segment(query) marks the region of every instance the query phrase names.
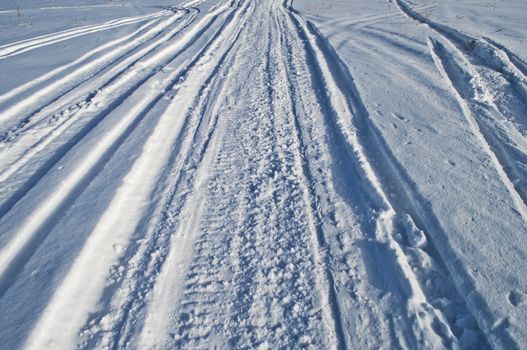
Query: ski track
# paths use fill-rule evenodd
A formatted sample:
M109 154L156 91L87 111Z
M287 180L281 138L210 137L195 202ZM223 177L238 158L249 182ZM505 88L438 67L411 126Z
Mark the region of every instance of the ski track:
M0 158L8 164L4 171L0 173L0 182L5 181L35 158L39 152L53 150L48 146L58 139L68 135L67 130L73 125L78 127L79 121L88 120L86 127L76 134L70 135L70 139L66 143L67 147L59 148L53 156L39 169L35 173L28 181L28 185L22 186L21 189L25 188L30 189L31 178L38 176L48 169L52 163L58 161L71 145L76 143L103 119L105 114L112 110L112 103L111 98L116 98L113 103L117 104L128 95L144 81L154 74L156 70L146 71L134 75L126 74L128 68L132 67L158 47L177 34L191 23L194 17L190 16L179 25L162 37L113 67L97 81L95 87L90 84L88 90L97 89L98 94L88 93L94 95L90 97L77 97L79 94L60 102L63 107L59 107L59 112L49 115L53 110L42 114L43 120L20 124L16 133L12 133L9 139L10 143L3 148L0 153ZM130 91L123 90L126 94L103 98L110 100L110 108L105 110L97 100L109 90L112 83L131 84ZM87 115L95 115L95 118L90 120ZM79 75L80 71L75 71L72 75ZM38 129L30 133L26 131L36 128ZM7 200L4 206L13 204ZM139 78L139 84L132 81ZM14 159L9 165L9 158ZM62 79L56 83L62 83ZM21 136L16 138L16 134ZM38 128L39 123L42 127ZM28 134L27 138L23 137Z
M105 43L94 50L80 57L72 62L57 68L37 78L7 92L1 95L0 96L0 104L5 102L24 91L29 89L36 85L43 83L76 65L86 62L100 52L102 52L107 49L128 41L150 26L159 21L159 19L156 19L149 21L134 32L124 37Z
M9 129L9 136L7 140L9 144L4 146L0 154L0 158L8 156L15 159L0 175L0 183L6 180L25 165L34 155L43 150L57 137L61 136L66 129L77 121L82 113L81 109L86 110L89 102L87 98L80 101L70 100L64 104L63 111L46 116L53 126L44 127L39 131L43 135L32 133L28 141L15 137L17 136L37 125L41 125L45 121L26 121L19 124L17 129L13 128ZM68 81L74 81L76 76L84 75L93 63L97 63L103 60L97 59L92 63L84 65L81 70L77 70L72 74L68 76ZM50 77L46 75L21 87L20 92L30 88L26 85L32 85L39 80L45 81ZM63 78L60 81L50 84L51 88L57 85L63 85ZM54 89L43 89L41 95L47 95L49 91L57 91ZM131 47L140 45L140 41L132 43ZM128 66L128 62L122 62L119 66ZM19 152L20 156L17 157L16 147L20 148ZM98 67L99 72L107 67L103 66L103 68ZM51 76L58 74L60 72L52 72ZM107 84L106 83L98 89L104 88ZM112 45L119 44L111 42ZM177 28L177 32L182 28ZM17 111L12 112L16 115ZM115 74L112 79L116 78Z
M445 233L429 204L392 153L364 103L351 72L316 26L293 7L293 0L219 0L202 14L199 6L210 0L190 0L148 15L122 18L35 37L0 46L0 60L59 42L118 27L139 23L138 28L0 96L0 239L0 299L28 272L25 268L49 236L62 234L55 229L66 215L77 215L75 203L105 170L112 169L115 154L144 122L151 132L140 141L134 160L112 191L111 199L53 289L41 312L35 315L24 347L30 349L121 348L369 348L382 344L391 348L486 349L494 343L484 314L465 293L471 286L445 254ZM490 39L476 39L423 17L402 0L394 0L400 10L412 20L425 24L434 32L426 38L433 61L456 98L469 125L512 198L518 214L527 222L527 177L521 165L527 163L526 122L514 117L518 111L527 111L527 65L511 51ZM339 19L345 26L365 25L395 17L391 14ZM24 218L16 225L2 225L23 213ZM390 40L386 33L373 33L380 40Z
M0 60L16 55L17 55L45 46L68 40L84 35L92 34L102 31L140 22L165 15L167 14L162 12L143 16L112 20L102 24L84 26L44 35L29 39L25 39L20 41L0 46Z
M9 128L5 133L4 139L12 138L22 127L26 127L36 122L30 123L31 119L36 119L34 116L45 109L50 109L50 105L58 100L69 92L77 88L92 77L105 70L109 65L140 45L162 33L164 29L172 24L179 19L181 15L176 14L164 22L152 28L128 44L118 48L93 61L83 65L69 74L49 84L43 89L39 91L30 98L17 103L5 110L2 114L2 121L8 121L11 119L17 119L17 125ZM141 58L149 53L156 47L165 42L180 30L174 29L138 52L128 57L111 70L112 74L108 80L100 85L90 86L91 91L85 92L88 96L84 96L84 100L66 103L62 108L67 108L76 103L82 102L87 103L90 98L93 98L94 92L104 88L123 72L136 63L138 58ZM28 82L28 83L5 94L2 98L9 99L27 88L33 87L36 82ZM33 111L30 110L32 104L37 104L38 107ZM36 80L47 80L48 76L46 75ZM24 118L19 117L25 113L29 115ZM63 86L73 85L68 89ZM60 114L61 110L53 112ZM58 97L56 94L57 90L59 93Z
M489 39L477 39L462 33L452 28L436 23L414 11L403 0L396 0L399 9L412 20L425 24L439 35L445 43L429 38L429 45L437 65L443 76L456 91L465 114L491 159L505 186L509 191L518 212L524 221L527 221L527 196L526 187L527 175L524 169L527 162L527 125L524 118L519 117L527 112L527 85L526 64L509 50Z
M117 124L102 137L97 146L87 155L82 163L62 182L60 191L54 192L44 205L40 206L22 226L19 231L14 237L0 252L0 259L2 267L0 271L0 293L4 293L10 284L17 271L23 266L23 262L28 259L50 229L45 223L54 222L54 217L59 214L64 207L70 204L69 199L77 195L104 164L130 131L163 96L165 91L176 83L183 71L175 71L170 78L163 81L158 89L151 90L147 96L139 103L133 106L124 118L120 119ZM207 16L182 38L170 47L171 51L164 50L158 53L154 57L150 57L150 62L167 65L167 58L171 59L194 42L197 37L209 26L224 9L220 7L216 14L212 13ZM153 73L136 83L133 90L124 92L124 96L119 98L116 103L110 103L102 114L103 117L115 109L117 105L125 101L136 88L144 84ZM54 164L59 160L52 157L50 161ZM71 148L71 141L69 141L67 150ZM88 132L83 131L81 137Z
M45 149L44 145L54 142L55 138L69 136L58 148L51 148L51 156L43 157L44 161L37 168L27 172L28 176L19 178L19 181L24 181L14 193L8 194L8 196L0 206L0 216L4 215L11 208L30 190L34 187L41 177L51 169L72 147L78 143L109 114L118 106L124 102L133 92L142 86L171 60L185 50L179 46L179 41L173 44L178 49L175 53L169 50L152 53L156 48L172 38L194 21L192 16L167 33L156 42L151 43L140 51L128 57L110 70L102 79L102 86L96 87L98 93L88 93L88 97L81 97L80 102L76 97L66 100L65 108L59 107L59 110L64 110L60 114L65 120L57 125L53 124L55 114L51 115L52 127L44 127L41 136L36 132L37 139L36 144L22 142L22 156L14 161L2 176L14 174L33 158L41 149ZM187 47L193 38L199 37L208 25L187 35ZM146 60L149 60L144 66L150 67L146 69L136 67ZM77 126L70 134L64 131L73 125ZM86 120L86 123L78 123L78 119ZM29 132L31 140L36 136ZM206 17L212 20L209 24L214 20L214 16ZM94 87L90 86L87 91L91 91ZM80 96L87 92L81 92Z

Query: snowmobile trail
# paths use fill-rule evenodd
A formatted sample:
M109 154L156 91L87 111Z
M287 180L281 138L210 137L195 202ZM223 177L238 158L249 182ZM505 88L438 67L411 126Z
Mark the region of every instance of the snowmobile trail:
M371 12L363 3L355 12L331 18L331 6L315 8L321 15L302 12L311 0L186 0L174 5L131 3L128 15L64 30L36 31L0 47L0 69L16 58L29 60L36 53L68 42L81 44L93 33L101 36L91 47L43 71L0 94L0 340L0 349L152 349L251 348L368 349L375 348L452 349L523 348L527 291L521 290L523 262L510 259L527 255L520 241L507 253L485 240L482 260L463 261L478 254L477 247L458 245L470 230L448 231L460 218L446 216L434 196L423 189L421 177L393 143L392 131L403 143L415 126L411 114L394 110L385 118L379 110L399 93L374 94L368 87L376 76L348 59L356 52L382 58L375 69L388 83L390 72L410 76L413 96L437 97L440 114L427 110L438 122L416 128L444 133L442 142L448 143L451 131L461 154L475 154L465 169L459 157L444 163L459 173L479 171L497 193L477 193L475 199L499 198L494 205L511 216L484 221L500 238L509 226L511 240L524 232L527 216L525 178L527 124L520 114L527 110L527 66L520 56L491 38L474 38L419 13L434 9L434 4L387 3L386 12ZM333 26L351 31L350 37L338 44L326 31ZM97 11L88 1L77 7L57 7L64 11ZM395 22L402 26L410 23L412 34L379 24ZM494 286L485 279L502 276ZM418 102L400 99L396 105ZM347 6L345 1L335 1L335 6ZM462 201L450 203L464 209ZM434 164L436 173L446 170Z
M361 174L356 181L362 185L362 191L366 190L365 196L369 197L376 211L380 211L375 228L375 240L386 247L388 254L394 254L393 266L399 266L402 280L408 280L411 296L407 303L410 314L414 313L421 315L415 320L423 333L415 339L418 343L439 346L442 342L446 347L455 346L457 341L441 310L430 304L437 296L424 286L430 282L431 271L423 270L416 274L414 272L421 262L417 261L413 249L417 250L426 256L426 249L422 250L426 244L426 235L415 226L413 220L419 219L420 226L424 225L422 218L422 208L413 208L407 204L421 202L412 198L413 194L409 192L398 193L397 197L406 198L402 203L394 202L385 193L386 189L393 191L394 184L403 191L412 191L403 174L396 175L399 171L396 164L392 165L393 169L389 171L375 169L369 159L373 159L373 164L382 164L387 165L393 162L387 156L378 135L372 125L368 125L368 116L357 90L350 90L353 86L353 81L346 71L342 70L343 65L311 23L302 24L303 20L293 11L293 16L301 34L311 45L309 59L317 63L309 66L321 68L314 70L320 85L325 84L330 92L325 102L320 101L329 110L326 115L333 114L336 120L328 119L328 126L335 134L335 139L341 139L339 149L350 149L346 156L358 167L346 171ZM463 304L459 297L454 295L444 295L451 300ZM400 233L406 236L407 243L396 241ZM439 269L433 272L445 276L445 272ZM443 276L444 283L451 283L448 277ZM438 323L443 323L441 332L437 328ZM329 203L338 201L335 199L328 199ZM350 120L355 120L354 124L348 124ZM405 243L413 248L406 248ZM417 312L415 308L423 308ZM409 217L405 212L412 213Z

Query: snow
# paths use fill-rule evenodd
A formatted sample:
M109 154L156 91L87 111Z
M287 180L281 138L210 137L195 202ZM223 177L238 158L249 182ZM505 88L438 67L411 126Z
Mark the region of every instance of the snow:
M521 0L496 1L362 0L150 0L0 1L0 321L0 348L60 349L83 348L293 348L518 349L527 347L527 138L527 52L525 48L527 4Z

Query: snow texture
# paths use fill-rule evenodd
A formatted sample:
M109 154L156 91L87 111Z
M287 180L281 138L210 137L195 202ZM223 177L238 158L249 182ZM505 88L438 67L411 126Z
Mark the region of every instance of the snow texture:
M0 0L0 349L294 349L527 349L527 106L527 5L526 1L429 0Z

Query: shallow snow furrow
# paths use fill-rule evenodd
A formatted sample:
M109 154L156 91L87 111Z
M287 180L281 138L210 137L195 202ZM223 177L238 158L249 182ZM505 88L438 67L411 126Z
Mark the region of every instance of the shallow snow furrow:
M337 329L343 332L339 334L340 345L345 344L346 348L365 348L374 347L382 341L394 347L404 348L403 343L411 343L412 335L405 331L405 325L391 325L391 318L397 318L403 303L399 301L384 314L380 309L379 300L372 298L372 294L362 295L361 288L369 288L369 283L362 280L365 273L369 279L374 279L373 269L358 274L363 257L362 244L370 235L369 226L360 224L362 212L368 210L370 201L362 196L361 191L353 186L348 189L355 194L343 198L342 189L350 184L357 183L355 171L348 161L345 152L346 146L340 143L338 133L324 120L333 112L327 109L327 104L321 99L320 84L303 46L301 38L295 35L295 29L286 30L286 47L284 54L288 63L288 77L296 125L300 134L299 138L305 146L300 150L304 157L306 172L311 174L308 187L313 196L314 204L313 214L318 218L316 224L320 226L327 238L322 253L325 258L325 264L333 277L327 286L333 300L338 303L339 308L332 311L339 324ZM385 269L386 262L381 259L376 259L377 265L373 268L381 271ZM315 237L312 243L315 247L319 238ZM354 203L348 199L358 195ZM375 308L371 308L370 303L375 304ZM377 255L375 250L369 254ZM315 78L309 78L313 73Z
M0 183L5 181L21 169L34 157L41 151L46 150L57 139L66 135L65 131L73 125L83 120L83 114L88 111L90 102L89 98L82 98L75 100L75 96L66 102L61 101L63 112L56 112L48 111L50 105L39 107L43 118L39 121L34 114L30 119L25 119L15 127L10 128L6 134L5 145L0 150L0 161L5 164L4 170L0 173ZM38 94L47 94L47 91L56 91L57 86L63 86L65 81L75 81L77 76L84 76L87 71L93 67L97 67L97 71L89 74L81 83L64 92L63 96L79 87L83 83L102 70L106 69L106 65L99 66L100 59L95 59L73 73L58 81L49 85L45 89L41 89ZM132 42L116 50L120 57L129 53L126 51L122 54L122 49L133 49L142 43L142 40ZM160 34L165 27L169 25L179 17L175 16L168 23L164 23L162 30L155 29L154 36ZM122 67L121 74L129 66L126 59L118 65ZM176 33L190 22L190 20L177 27ZM108 83L117 76L113 76L108 82L102 85L97 89L104 89ZM114 56L114 51L100 58L105 59L109 56ZM10 114L17 115L20 108ZM120 58L118 57L111 57L112 61ZM46 125L46 121L51 125ZM75 91L77 96L80 94ZM113 72L118 74L121 72Z
M148 206L148 198L152 195L152 191L171 154L168 150L172 149L175 141L183 130L186 118L177 119L174 126L173 115L178 115L180 110L184 112L188 108L188 104L193 105L196 96L216 73L218 66L229 50L225 51L218 62L202 56L202 65L210 64L212 69L204 70L200 79L199 75L193 90L183 90L182 96L174 100L168 110L164 113L143 149L143 153L137 160L122 184L109 207L90 236L86 244L45 311L28 343L29 347L41 348L51 340L55 343L64 346L70 343L76 335L76 330L86 318L90 309L96 305L96 300L104 288L104 280L107 275L109 267L117 262L121 253L107 251L103 259L95 257L94 252L103 250L116 244L127 246L131 235L136 229ZM70 320L69 332L53 328L58 318ZM92 285L88 288L77 278L90 270ZM82 310L77 309L72 315L71 307L80 296L84 300ZM123 221L125 210L128 215L136 211L135 219ZM116 346L115 340L127 343L127 339L119 339L119 331L116 330L117 339L107 341ZM110 315L100 322L104 329L111 318ZM113 231L111 236L107 236L109 228ZM208 141L204 141L204 150L206 150ZM208 140L212 131L208 131ZM184 100L187 105L179 103ZM198 82L205 77L201 84ZM191 169L185 169L191 173ZM210 71L211 75L206 78Z
M0 60L32 50L41 47L49 45L66 40L72 39L83 35L92 34L97 32L135 23L166 15L168 14L164 11L143 16L112 20L103 24L86 26L46 35L30 39L26 39L18 42L0 46Z
M297 30L293 22L287 20L283 23L285 36L283 56L287 61L287 78L290 91L292 113L299 145L297 148L302 160L299 167L303 172L308 205L311 211L316 235L312 241L313 249L319 249L319 254L322 259L321 269L326 269L328 276L324 281L326 297L330 303L327 308L335 329L333 348L362 348L370 342L370 333L376 339L397 343L397 338L393 335L386 339L378 328L380 323L389 322L389 318L398 312L395 307L390 310L391 315L379 315L375 323L366 324L376 317L368 306L369 301L366 297L359 303L357 289L360 281L354 266L360 258L360 252L352 252L349 245L358 244L368 232L366 227L360 229L357 220L370 204L367 197L352 203L347 200L343 201L336 187L354 183L355 171L347 160L347 156L343 150L347 147L338 141L340 137L326 120L334 111L330 110L327 100L322 97L324 93L316 67L317 63L311 61L309 50L304 45L307 41ZM357 194L363 191L352 189ZM352 310L347 313L341 310ZM404 338L410 338L405 333Z
M182 130L183 135L173 148L182 150L173 155L169 163L174 165L166 167L164 179L170 174L172 184L168 184L169 191L152 212L153 223L140 230L147 232L141 239L142 243L129 254L121 259L119 264L124 272L119 274L124 276L107 285L105 294L107 299L100 302L108 305L104 313L93 315L84 327L83 338L90 338L88 343L97 343L99 347L108 345L122 347L129 343L141 326L137 321L144 312L145 298L152 289L169 253L170 240L179 226L181 213L196 181L200 176L197 171L205 155L217 122L217 116L211 116L212 120L205 124L204 120L210 114L209 109L210 96L221 69L225 71L224 62L236 41L237 34L232 32L232 28L227 28L209 50L210 54L204 54L197 63L197 68L210 63L211 68L203 71L209 75L205 81L198 84L192 83L190 91L183 90L181 94L188 97L180 97L178 93L175 98L186 103L192 103ZM196 71L189 70L185 80L194 82L201 79ZM219 61L207 62L207 55L218 57ZM234 19L236 24L243 28L239 20ZM105 331L112 328L110 335Z
M51 194L47 201L37 208L30 218L23 223L18 231L9 242L0 252L0 294L4 293L16 277L17 273L56 223L63 210L69 206L78 194L85 188L131 131L148 113L172 86L177 83L187 68L184 67L170 74L168 78L164 79L159 89L150 90L140 103L135 104L113 127L101 136L98 144L93 148L89 150L83 161L64 179L59 190ZM63 152L57 153L45 162L41 172L37 172L30 180L29 186L19 188L15 195L19 196L4 202L2 207L3 211L6 205L11 207L41 179L60 159L65 154L89 132L96 125L89 125L80 132L72 142L71 138L62 148ZM97 114L100 120L110 113L150 77L146 77L133 86L133 91L128 91L118 100L106 106L102 113ZM188 35L181 44L187 49L195 40L195 35ZM205 20L205 28L209 27L211 23ZM180 52L179 45L176 45L176 53ZM196 31L201 35L202 31L199 27ZM220 9L216 16L224 10ZM216 21L214 16L211 21ZM204 49L198 52L203 53Z
M98 147L94 148L77 169L71 172L61 185L61 188L54 193L23 223L18 231L9 242L0 252L0 261L2 265L0 272L0 296L4 293L14 281L18 273L33 253L43 241L48 233L56 223L63 211L71 205L74 200L83 190L111 157L117 148L144 117L155 104L154 100L148 99L134 111L130 113L129 118L124 119L102 138ZM52 168L48 166L42 174L37 173L31 187ZM23 193L19 199L32 188L22 188L14 194ZM54 165L60 158L52 158L47 161ZM4 204L12 206L14 201L7 200ZM64 149L69 151L71 145L65 144Z
M513 53L501 45L489 39L476 39L444 25L436 23L418 13L401 0L396 1L400 10L411 19L423 23L440 35L449 44L445 45L438 43L436 53L446 62L445 68L450 80L463 99L471 101L471 108L480 110L472 115L484 114L475 120L478 124L476 133L482 133L483 141L489 144L489 148L498 163L493 162L505 185L509 191L523 220L527 222L527 174L525 170L527 163L527 123L524 116L527 111L527 85L526 64ZM462 62L463 66L456 62Z
M366 173L363 180L365 185L372 186L371 191L374 195L373 200L382 212L378 217L378 239L386 242L395 255L395 263L401 267L402 277L408 281L410 290L409 311L415 313L417 322L423 329L423 338L419 341L430 342L448 347L456 345L457 341L445 317L446 311L437 305L432 306L433 299L428 298L435 296L425 285L427 284L426 271L421 272L417 276L411 269L420 267L413 262L414 256L409 255L409 250L399 243L395 238L403 220L405 211L411 213L414 219L418 221L421 227L431 227L422 223L433 220L433 214L426 209L414 204L420 202L415 200L416 194L397 166L393 164L393 159L387 158L386 149L379 140L378 134L372 130L373 126L367 122L367 115L364 107L360 107L360 98L357 91L348 90L354 86L351 79L340 85L339 81L348 76L341 71L342 67L335 55L327 46L311 24L307 24L304 29L308 34L305 41L312 45L311 49L320 64L329 59L328 66L338 70L337 79L332 81L330 68L321 68L321 73L329 93L329 98L339 116L348 114L348 118L353 121L353 125L344 126L348 123L340 119L338 128L344 128L350 130L357 128L357 132L348 133L344 138L344 142L353 147L348 156L353 158L358 156L357 171ZM394 201L384 194L384 188L393 188L395 184L400 190L402 197L410 200ZM393 168L389 177L382 172L375 171L368 159L372 157L376 160L374 164L390 164ZM462 298L454 294L447 297L463 305ZM434 259L442 263L442 259L432 250L428 252L433 254ZM339 90L350 94L339 97ZM443 278L448 281L448 274L443 273ZM298 15L294 15L298 23L301 23ZM309 35L313 35L313 39L309 39ZM438 328L437 323L443 324ZM321 46L317 47L317 41ZM378 178L376 174L382 174ZM426 277L423 281L420 277ZM420 316L424 312L424 317Z
M76 127L70 135L48 156L41 163L37 163L37 168L24 177L18 178L23 181L13 193L8 193L8 197L0 204L0 217L6 214L28 191L32 189L45 174L93 129L140 88L148 87L147 82L179 55L190 47L209 30L218 17L228 6L228 2L208 14L180 38L162 50L149 57L147 62L141 61L123 72L124 74L89 99L93 102L85 105L81 111L82 118L87 120L84 124ZM154 82L150 88L158 91L156 99L162 98L166 87ZM138 74L134 68L137 64L141 64L149 68L138 70L142 74ZM61 133L53 133L51 137L55 138L65 132L61 129ZM182 22L182 27L188 24Z
M47 84L30 96L19 101L9 107L2 112L1 121L5 123L0 139L5 143L12 143L16 141L18 136L31 128L42 124L49 123L53 126L71 118L76 115L71 110L75 107L83 106L92 102L94 98L115 81L122 79L123 74L167 41L173 38L193 21L195 15L188 16L174 28L165 33L164 31L179 20L183 15L183 11L169 17L130 42L115 49L95 59L82 64L71 72ZM10 98L20 89L17 88L6 94L4 98ZM31 88L34 82L29 82L19 88L21 89ZM132 52L143 44L148 44L136 52ZM92 83L90 79L97 79ZM8 122L15 122L10 126ZM43 78L48 79L47 74ZM161 38L157 37L164 33ZM124 77L129 80L130 76Z
M522 216L523 220L527 221L526 195L523 189L514 183L521 176L521 172L507 151L506 146L494 133L492 126L492 120L499 119L499 112L494 105L478 98L479 93L478 86L473 83L479 80L478 72L465 68L470 67L458 52L452 52L444 45L429 37L429 46L436 65L443 76L453 90L466 118L475 134L489 156L504 185L508 190L515 204L517 212Z
M139 37L141 33L146 32L149 27L152 27L161 21L160 17L149 21L140 27L135 31L127 35L105 43L93 50L83 55L77 59L67 64L58 67L48 72L41 76L8 91L0 95L0 105L35 86L45 82L65 71L77 65L81 65L85 62L87 62L106 50L119 45L123 43L127 43L131 40L135 41L135 36Z
M482 306L474 306L473 301L466 299L462 296L469 294L465 290L471 290L474 295L473 288L468 282L470 279L460 273L456 266L456 261L448 258L448 248L441 237L445 236L440 224L426 200L421 196L413 183L384 142L376 126L369 121L366 109L360 106L356 106L358 118L354 118L359 137L369 158L373 160L373 167L380 166L384 169L387 165L390 170L377 170L384 191L392 191L395 195L385 196L397 213L394 223L395 244L402 243L401 247L417 277L425 296L435 309L440 310L448 320L449 325L458 339L462 339L461 346L476 346L481 349L489 346L481 329L472 321L468 322L467 333L471 333L475 338L467 337L468 341L474 343L464 343L463 334L465 330L464 326L457 326L466 320L473 319L473 315L477 315ZM355 89L352 93L352 100L360 102L359 92ZM335 67L344 67L338 60L337 55L333 54L337 61ZM346 83L347 88L354 87L353 83ZM424 244L418 241L424 237ZM423 233L415 224L424 229ZM345 77L350 77L345 73L341 74ZM443 304L443 300L448 300L447 304ZM346 92L345 87L340 88Z
M324 232L324 222L317 204L316 181L312 172L309 159L306 155L306 146L304 142L306 138L302 133L300 117L295 105L298 98L294 92L291 77L293 73L290 67L287 67L284 61L284 57L292 57L291 51L286 55L286 45L284 32L292 30L287 24L287 19L277 19L278 28L282 35L279 41L282 50L279 66L285 85L284 89L288 92L287 97L290 110L282 113L292 116L294 128L292 135L295 153L295 166L302 175L301 183L306 209L309 228L313 235L311 242L316 267L317 279L317 287L320 292L323 303L324 320L330 334L326 335L332 348L343 349L348 348L347 339L342 325L340 305L337 295L335 281L330 263L331 249L327 242L326 232Z

